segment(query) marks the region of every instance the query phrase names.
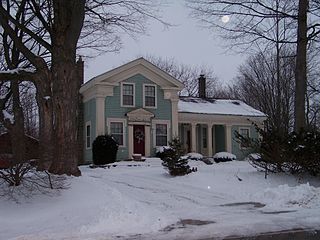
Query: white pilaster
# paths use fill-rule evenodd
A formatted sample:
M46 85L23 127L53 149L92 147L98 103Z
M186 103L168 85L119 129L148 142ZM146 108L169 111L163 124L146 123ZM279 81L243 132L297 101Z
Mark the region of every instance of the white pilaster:
M231 130L232 126L230 125L225 125L225 133L226 147L226 151L230 153L232 153L232 128Z
M171 99L171 104L172 112L171 117L172 115L172 123L171 130L172 128L171 136L172 138L177 137L179 136L178 127L178 101L180 100L176 99Z
M192 152L196 152L196 123L191 123L191 150Z
M150 126L146 125L145 126L145 155L146 157L150 157L150 134L151 136Z
M105 130L105 97L99 97L101 96L97 97L96 98L96 136L105 134L106 133Z
M133 154L133 125L128 125L128 155L129 159L131 159Z

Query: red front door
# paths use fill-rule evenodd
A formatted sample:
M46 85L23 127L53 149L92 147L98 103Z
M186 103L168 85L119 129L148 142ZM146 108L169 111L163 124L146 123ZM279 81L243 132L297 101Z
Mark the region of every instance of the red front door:
M145 156L145 130L144 125L135 125L133 126L134 148L134 154L140 154L143 156Z

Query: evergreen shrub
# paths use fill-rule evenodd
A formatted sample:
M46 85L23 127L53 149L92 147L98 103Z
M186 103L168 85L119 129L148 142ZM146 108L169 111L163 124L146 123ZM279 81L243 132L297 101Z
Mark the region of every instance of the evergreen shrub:
M116 161L116 158L118 149L118 145L115 139L110 135L100 135L94 140L92 145L93 163L96 165L102 165L112 163Z
M174 138L169 144L170 148L165 148L161 155L162 163L162 164L168 171L170 175L175 176L180 176L184 175L197 171L197 169L192 167L192 170L188 164L188 157L184 156L183 157L184 151L179 139L178 138Z
M261 138L257 140L243 138L238 133L237 138L239 141L243 141L255 150L259 154L260 158L249 157L249 161L255 168L262 169L266 172L287 172L293 174L306 172L315 176L320 176L320 132L316 130L310 131L301 131L298 133L294 132L288 133L281 133L275 130L271 129L264 130L259 128L255 126L261 137Z

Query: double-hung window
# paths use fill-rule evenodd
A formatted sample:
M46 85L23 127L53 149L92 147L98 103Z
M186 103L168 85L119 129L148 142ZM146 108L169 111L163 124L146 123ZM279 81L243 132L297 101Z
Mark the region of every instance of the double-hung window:
M110 133L121 147L122 146L124 145L124 130L123 122L110 122Z
M247 128L240 128L239 130L239 134L246 139L248 139L250 137L249 130L251 129ZM248 144L247 144L243 142L240 143L240 148L247 148L249 147Z
M154 85L144 85L144 107L148 107L155 108L156 106L156 86Z
M86 125L86 149L90 149L91 147L91 126L90 122L87 122Z
M156 124L156 146L167 146L167 135L168 133L167 124Z
M134 84L130 83L123 83L122 86L122 106L125 106L134 107L135 103L134 102L134 95L135 89Z

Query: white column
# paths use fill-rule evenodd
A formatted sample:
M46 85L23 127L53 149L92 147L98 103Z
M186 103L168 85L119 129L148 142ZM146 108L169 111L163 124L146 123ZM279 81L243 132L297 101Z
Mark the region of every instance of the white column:
M232 128L231 130L232 125L225 125L225 133L226 147L226 151L230 153L232 153Z
M177 137L179 136L178 129L178 101L180 100L176 99L171 99L171 103L172 113L171 112L172 120L172 124L171 128L172 128L171 134L171 138Z
M145 129L145 156L148 157L150 156L150 134L151 134L150 130L150 126L147 126L146 124Z
M133 154L133 125L128 125L128 155L129 159L131 159Z
M196 123L191 123L191 150L192 152L196 152Z
M207 141L208 153L208 157L212 157L213 152L212 145L212 124L210 123L208 124L207 125L207 139L208 137Z
M99 97L101 96L97 97L96 98L96 136L105 134L105 97Z

